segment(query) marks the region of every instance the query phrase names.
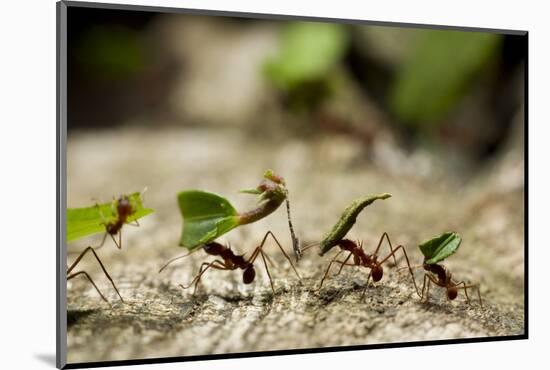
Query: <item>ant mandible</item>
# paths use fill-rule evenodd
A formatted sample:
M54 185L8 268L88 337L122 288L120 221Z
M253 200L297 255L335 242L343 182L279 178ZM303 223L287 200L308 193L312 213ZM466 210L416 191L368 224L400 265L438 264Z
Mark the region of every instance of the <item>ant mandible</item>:
M430 284L433 283L438 286L446 289L446 295L449 300L453 300L457 298L458 293L458 289L464 289L465 296L468 304L470 304L470 299L467 292L467 289L472 288L476 288L480 306L483 306L479 288L479 284L471 284L467 285L464 281L457 282L453 281L451 272L443 265L435 264L427 264L425 259L422 266L425 271L421 299L424 299L424 291L426 288L426 293L425 300L428 301Z
M341 239L337 244L341 249L330 262L320 283L319 290L320 290L333 264L337 263L341 265L339 270L335 275L340 274L344 266L362 266L370 269L366 286L361 296L361 300L364 297L371 277L372 276L374 282L380 281L383 277L384 272L382 265L392 256L396 266L397 262L395 255L398 250L402 251L405 257L407 265L417 293L420 297L420 295L406 251L403 245L399 245L394 249L388 234L384 232L381 237L376 249L373 254L366 253L363 249L362 242L357 243L348 239ZM391 252L379 261L378 253L385 237ZM342 252L349 251L349 255L342 261L337 259ZM353 263L348 263L349 259L353 256Z
M204 245L203 249L207 254L221 258L210 262L203 262L200 267L199 272L191 282L186 286L179 284L183 289L187 289L193 285L195 286L193 293L195 295L203 274L210 268L230 271L239 269L243 270L243 284L251 284L255 279L256 273L254 263L258 256L261 256L268 276L273 294L275 294L273 282L269 269L267 265L267 261L272 262L267 254L262 250L268 236L272 237L293 269L299 279L301 280L300 276L293 264L290 258L272 232L268 231L265 235L260 245L256 247L248 259L244 259L244 255L236 255L229 246L225 246L217 242L211 242ZM187 255L177 257L167 262L159 271L160 274L169 264L178 259L188 256Z

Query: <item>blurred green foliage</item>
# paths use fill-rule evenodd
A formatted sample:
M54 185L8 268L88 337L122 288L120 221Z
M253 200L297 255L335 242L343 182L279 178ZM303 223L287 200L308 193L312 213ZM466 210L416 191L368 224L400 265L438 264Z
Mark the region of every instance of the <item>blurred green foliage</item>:
M490 61L501 41L501 36L488 33L455 31L423 30L420 34L409 56L399 68L395 81L390 94L390 107L397 118L406 123L422 127L433 125L443 118L450 109L467 90L470 83L475 77Z
M145 65L145 52L143 42L138 32L121 26L96 26L83 35L77 51L77 57L82 64L87 68L89 73L95 77L114 79L123 79L133 77L142 71Z
M343 25L328 23L301 22L292 22L283 28L279 54L274 58L266 63L264 71L267 78L277 87L288 95L291 106L298 109L304 108L309 109L313 108L325 98L330 95L331 89L330 71L339 63L345 53L348 43L348 35Z

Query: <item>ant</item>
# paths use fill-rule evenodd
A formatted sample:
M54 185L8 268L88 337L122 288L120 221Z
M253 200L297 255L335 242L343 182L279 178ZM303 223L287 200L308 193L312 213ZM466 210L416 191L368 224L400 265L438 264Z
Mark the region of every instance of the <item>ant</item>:
M108 235L110 235L118 249L122 249L122 235L121 230L124 224L139 227L140 225L136 219L133 223L128 223L127 219L136 212L136 210L131 203L130 198L126 195L121 195L117 200L113 200L112 206L116 209L116 213L113 208L113 215L116 216L116 220L107 223L100 210L101 215L104 220L106 231L101 243L95 249L101 248L104 244ZM118 233L118 243L115 237ZM143 194L144 190L141 194Z
M117 293L122 302L124 302L114 282L106 270L95 250L101 248L104 244L108 235L110 235L118 249L122 249L122 235L121 230L124 224L135 226L140 226L137 220L133 223L128 223L126 219L136 212L136 208L131 203L130 197L126 195L121 195L117 200L113 200L112 206L114 209L116 203L116 214L113 208L113 215L116 216L116 220L107 223L101 211L100 205L96 204L103 219L106 231L101 243L95 247L88 246L77 258L73 264L67 269L67 281L79 275L84 275L90 282L104 301L108 302L104 295L100 291L97 286L87 272L83 271L79 271L71 274L72 271L84 256L87 252L91 251L94 255L106 276ZM118 233L118 243L115 237ZM145 189L141 194L147 190Z
M180 285L183 289L187 289L193 285L195 286L193 294L194 296L203 275L209 268L231 271L238 269L243 270L243 284L250 284L254 281L256 274L254 263L258 256L261 256L268 276L273 294L275 294L275 291L272 278L266 260L273 264L269 257L262 249L269 235L273 238L299 279L301 280L300 276L293 264L290 258L272 232L268 231L265 235L260 245L256 247L249 258L245 260L244 255L237 255L231 250L230 246L225 246L217 242L210 242L205 244L202 249L208 254L220 258L210 262L203 262L200 267L199 272L188 286ZM193 252L188 254L174 258L166 263L159 271L160 274L169 264L178 259L188 256Z
M111 283L117 294L122 302L124 301L117 288L114 282L106 270L103 264L92 246L88 246L77 258L73 263L67 270L67 281L81 275L85 276L90 282L94 287L98 293L105 302L109 303L105 296L101 292L88 273L82 270L77 272L71 273L79 262L84 257L87 252L91 251L95 257L103 271L106 276Z
M465 294L468 304L470 304L470 299L467 292L467 288L476 288L479 301L481 307L483 306L479 288L479 284L472 284L468 285L463 281L457 282L453 281L451 272L443 265L435 264L427 264L424 259L423 265L418 267L422 267L425 271L421 299L424 299L424 291L427 285L425 300L428 301L430 284L433 283L438 286L446 289L446 295L449 300L455 300L458 294L458 289L464 289Z
M383 277L384 272L382 265L392 256L396 266L397 264L395 253L399 250L403 251L417 294L420 296L419 292L409 260L405 249L403 245L399 245L394 250L388 234L384 232L381 237L376 249L373 254L366 253L363 249L362 242L357 243L348 239L342 239L336 243L341 249L330 262L322 279L318 290L320 290L333 264L337 263L341 265L339 270L336 275L340 274L344 266L362 266L370 269L367 280L367 284L362 294L361 299L364 297L371 277L372 276L374 282L380 281ZM391 252L379 261L378 253L385 237ZM342 261L337 259L342 252L349 251L349 255ZM353 256L353 262L348 264L348 260Z

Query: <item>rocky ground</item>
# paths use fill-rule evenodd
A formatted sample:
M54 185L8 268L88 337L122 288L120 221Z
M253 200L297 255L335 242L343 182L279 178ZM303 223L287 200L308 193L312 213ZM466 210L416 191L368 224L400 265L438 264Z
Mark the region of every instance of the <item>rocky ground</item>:
M393 166L376 165L366 159L365 148L344 136L269 139L249 136L237 129L219 130L165 127L156 130L136 127L108 131L71 133L68 145L68 206L77 207L148 187L144 203L157 211L142 220L140 228L124 227L122 251L110 243L97 250L127 303L121 303L93 259L87 256L80 267L89 272L112 305L104 303L86 280L72 279L68 284L68 363L237 352L457 338L515 335L524 333L524 194L522 149L514 145L478 175L467 180L449 176L421 152L405 155L393 148L380 149L386 159L395 158ZM423 261L416 247L420 242L446 230L455 230L464 237L459 251L446 262L456 278L480 283L483 307L475 300L467 304L462 292L454 303L446 300L442 290L433 288L430 303L419 302L408 274L387 266L383 280L367 289L364 301L360 300L368 272L353 266L327 281L320 291L316 289L333 252L321 258L312 247L297 266L302 278L301 283L272 241L266 249L278 266L271 269L276 291L273 295L263 266L258 259L256 281L248 286L243 285L241 272L210 271L204 276L202 290L195 296L177 285L188 283L197 273L200 263L210 259L202 251L176 263L159 275L158 270L166 260L185 251L177 246L182 226L175 194L185 188L199 188L226 195L239 210L254 207L254 196L238 194L237 190L256 186L266 168L272 168L287 179L295 228L304 245L319 240L353 199L365 194L387 192L394 196L367 207L348 236L365 241L366 251L373 251L383 231L388 232L394 244L404 244L414 265ZM242 253L250 252L271 229L290 253L291 245L284 208L263 221L232 231L221 239ZM74 260L79 250L99 242L101 235L69 244L68 263ZM418 269L415 280L421 284L423 273Z

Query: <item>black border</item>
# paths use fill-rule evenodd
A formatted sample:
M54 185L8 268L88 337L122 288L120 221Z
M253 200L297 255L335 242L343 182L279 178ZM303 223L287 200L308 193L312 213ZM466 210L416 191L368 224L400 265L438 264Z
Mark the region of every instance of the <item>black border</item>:
M529 32L525 30L498 29L439 25L331 18L281 14L270 14L154 6L73 1L60 0L56 6L57 16L57 146L56 158L57 190L57 252L56 256L57 276L57 305L56 320L57 328L56 367L64 369L91 368L100 367L215 360L321 353L377 349L476 343L529 339L529 318L528 282L529 278L528 259L528 237L529 233L528 214L528 195L529 191L528 178L528 138L529 134L528 115L528 98ZM226 16L246 18L278 20L296 20L326 22L408 28L416 28L446 30L457 30L471 32L484 32L525 36L526 42L524 73L524 180L525 184L524 197L524 334L509 336L483 337L403 342L398 342L361 345L280 350L169 357L74 363L66 364L66 324L63 330L60 325L64 316L60 313L66 306L66 289L62 284L65 271L65 264L60 262L66 242L61 246L61 238L64 221L65 187L65 166L66 144L65 140L66 130L66 59L65 41L67 36L66 21L66 7L93 8L186 14L193 15Z

